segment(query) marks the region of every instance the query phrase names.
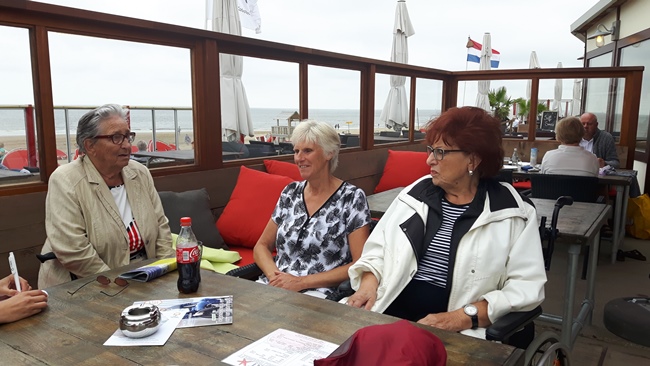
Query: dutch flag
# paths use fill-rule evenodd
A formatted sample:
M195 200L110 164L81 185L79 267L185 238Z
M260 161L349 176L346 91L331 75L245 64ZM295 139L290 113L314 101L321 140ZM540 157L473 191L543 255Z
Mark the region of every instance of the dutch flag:
M480 63L480 56L482 45L468 37L468 41L466 47L468 48L467 61L471 62ZM491 68L498 68L499 63L500 59L500 52L492 48L492 55L490 59L491 63Z

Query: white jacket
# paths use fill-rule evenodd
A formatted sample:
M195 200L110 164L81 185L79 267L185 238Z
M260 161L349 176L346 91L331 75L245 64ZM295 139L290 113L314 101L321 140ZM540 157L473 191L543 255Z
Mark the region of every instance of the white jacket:
M488 303L488 316L492 323L503 315L513 311L523 311L532 310L544 300L544 287L546 276L535 208L530 201L525 202L512 186L488 180L480 183L476 197L466 212L474 208L477 218L459 240L455 257L450 257L450 272L452 283L449 295L448 311L456 310L467 304L485 299ZM361 258L349 268L349 275L353 289L358 290L363 272L372 272L379 281L377 300L372 309L381 313L392 303L412 279L417 271L417 256L424 253L428 245L423 239L430 207L420 199L424 194L430 197L444 194L443 190L433 185L430 176L425 176L404 189L392 203L365 243ZM485 338L485 327L474 330L469 329L461 332L472 336Z

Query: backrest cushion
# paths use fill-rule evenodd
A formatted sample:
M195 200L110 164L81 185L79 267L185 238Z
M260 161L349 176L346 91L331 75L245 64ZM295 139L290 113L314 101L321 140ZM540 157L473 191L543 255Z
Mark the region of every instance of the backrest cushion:
M264 162L265 167L267 172L271 174L280 175L288 177L296 181L300 181L304 180L300 174L298 167L295 163L291 163L282 161L265 159Z
M215 225L215 220L211 210L210 198L206 189L202 189L179 192L163 191L159 193L164 211L169 221L169 225L172 233L178 234L180 230L180 218L188 216L192 218L192 229L198 240L202 241L205 246L218 249L220 248L228 250L228 248Z
M226 243L235 246L254 247L270 219L282 191L293 179L284 176L270 174L241 166L236 185L229 200L216 224Z
M400 187L405 187L412 183L419 178L430 173L430 167L426 164L427 152L399 151L388 150L388 157L380 180L373 193L377 193Z

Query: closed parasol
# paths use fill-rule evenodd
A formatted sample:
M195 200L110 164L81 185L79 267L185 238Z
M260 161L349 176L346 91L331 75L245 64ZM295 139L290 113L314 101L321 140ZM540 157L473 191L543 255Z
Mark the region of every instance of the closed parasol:
M220 70L221 80L220 84L221 98L222 128L225 141L235 141L240 139L243 135L254 136L254 131L250 109L243 84L241 79L243 71L243 56L220 54ZM241 27L236 0L214 0L213 5L212 27L214 31L241 36Z
M387 128L391 128L397 131L408 127L408 108L405 85L406 77L402 76L390 75L390 81L391 87L385 104L380 117L380 122L384 124ZM408 45L407 38L415 33L412 26L404 0L398 0L395 16L391 62L408 63Z

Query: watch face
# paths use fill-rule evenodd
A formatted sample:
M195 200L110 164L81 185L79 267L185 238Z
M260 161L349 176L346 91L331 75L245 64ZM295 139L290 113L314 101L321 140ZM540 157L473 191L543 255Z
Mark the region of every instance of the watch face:
M467 305L464 307L464 311L467 315L472 316L477 315L478 309L473 305Z

